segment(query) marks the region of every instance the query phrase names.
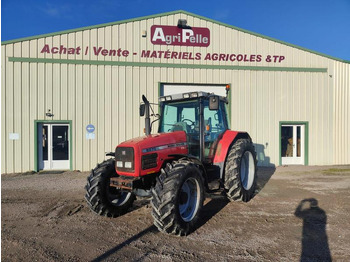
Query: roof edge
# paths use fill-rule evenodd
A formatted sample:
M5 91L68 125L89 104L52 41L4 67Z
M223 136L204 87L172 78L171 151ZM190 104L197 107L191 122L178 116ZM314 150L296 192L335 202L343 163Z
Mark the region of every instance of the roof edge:
M135 18L127 19L119 21L106 23L95 25L66 30L50 33L33 36L29 37L20 38L12 40L2 41L1 44L2 45L10 44L20 42L32 40L47 37L59 35L63 34L67 34L80 31L94 29L109 26L138 21L142 20L155 18L164 16L178 14L182 13L188 15L201 19L214 23L246 33L262 38L282 44L304 51L311 53L334 60L345 63L350 64L350 60L345 60L322 53L309 49L280 40L267 36L254 32L231 25L209 18L192 13L187 11L181 10L176 10L174 11L166 12L153 15L144 16Z

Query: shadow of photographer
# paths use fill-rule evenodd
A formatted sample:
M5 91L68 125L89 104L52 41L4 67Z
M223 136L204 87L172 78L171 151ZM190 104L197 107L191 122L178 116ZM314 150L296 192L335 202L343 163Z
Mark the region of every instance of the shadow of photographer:
M328 243L328 238L326 233L327 217L326 212L318 206L318 201L313 198L302 200L297 207L294 213L296 217L303 219L302 242L302 251L300 261L332 261L331 255Z

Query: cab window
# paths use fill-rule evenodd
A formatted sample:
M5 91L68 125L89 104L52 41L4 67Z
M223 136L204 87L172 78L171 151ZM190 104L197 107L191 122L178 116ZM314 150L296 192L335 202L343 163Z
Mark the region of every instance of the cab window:
M195 101L186 101L184 102L173 102L164 105L162 115L162 120L159 128L159 132L165 132L165 133L177 131L184 131L188 134L194 132L195 127L199 125L198 112L198 108L199 104Z

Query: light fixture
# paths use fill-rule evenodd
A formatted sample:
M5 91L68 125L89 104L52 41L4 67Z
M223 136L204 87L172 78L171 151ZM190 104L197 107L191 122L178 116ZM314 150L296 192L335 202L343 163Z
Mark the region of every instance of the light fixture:
M51 113L51 109L48 109L48 111L45 115L48 117L52 117L55 115Z

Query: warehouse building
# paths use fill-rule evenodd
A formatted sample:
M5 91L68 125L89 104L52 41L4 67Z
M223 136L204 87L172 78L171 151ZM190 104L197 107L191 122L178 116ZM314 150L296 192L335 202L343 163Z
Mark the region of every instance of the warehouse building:
M335 58L184 11L176 11L156 15L2 42L1 63L1 142L1 173L48 169L66 169L86 171L105 159L105 152L114 151L115 146L124 140L143 135L144 120L138 116L142 93L152 102L157 103L159 95L201 90L225 95L225 86L230 85L231 89L228 106L231 129L249 132L256 147L259 165L263 166L280 165L323 165L350 164L350 105L350 62Z

